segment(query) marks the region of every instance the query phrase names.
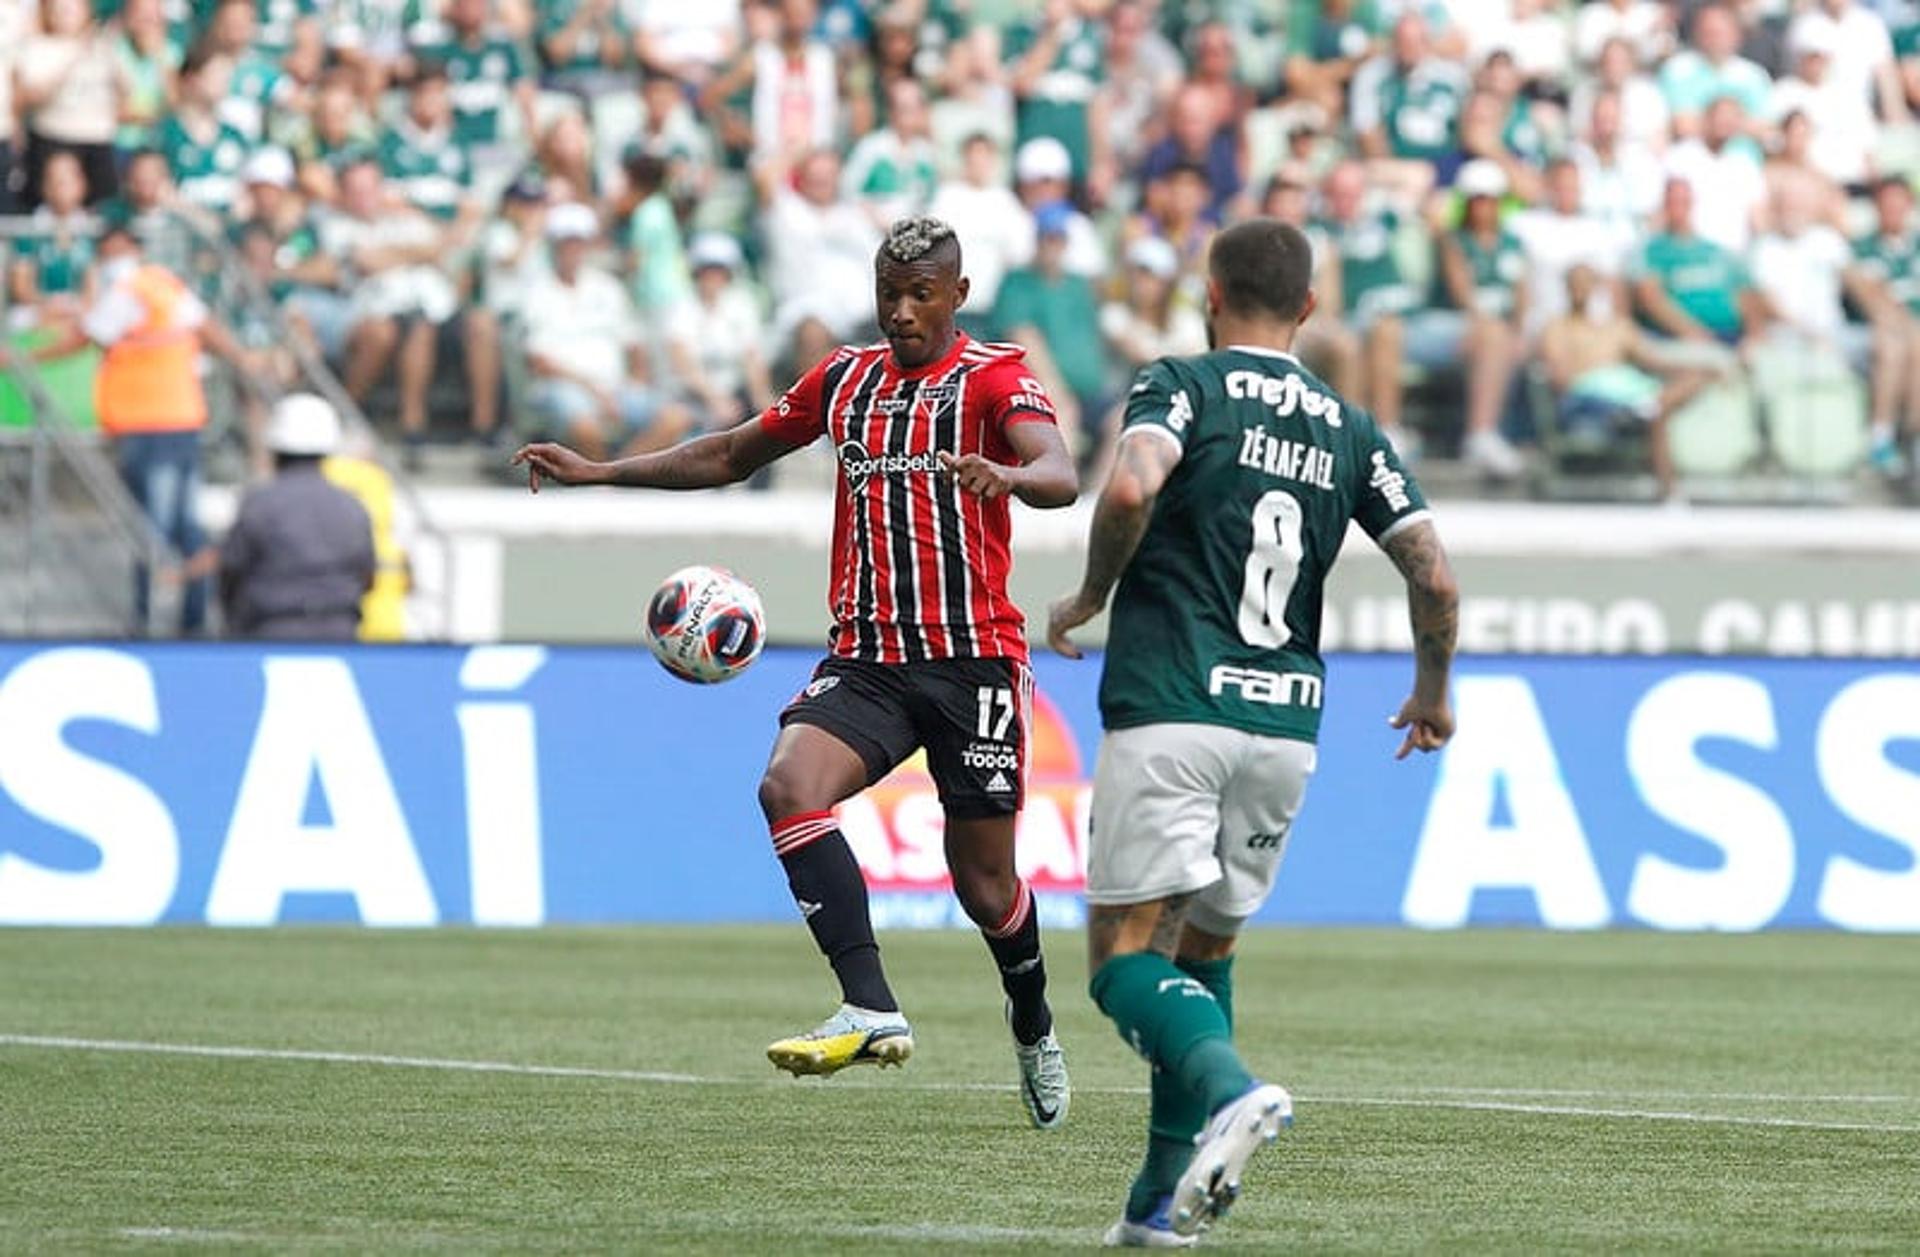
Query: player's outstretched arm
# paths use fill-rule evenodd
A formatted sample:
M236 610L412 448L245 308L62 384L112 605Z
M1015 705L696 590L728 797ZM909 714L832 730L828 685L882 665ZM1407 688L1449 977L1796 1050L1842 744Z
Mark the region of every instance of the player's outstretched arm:
M1395 757L1404 758L1413 750L1429 752L1439 749L1452 737L1454 725L1448 697L1448 682L1457 636L1459 593L1457 582L1435 526L1430 520L1419 520L1390 535L1382 546L1405 579L1415 645L1416 673L1413 693L1389 723L1407 734Z
M543 478L565 485L610 485L678 490L708 488L738 482L798 447L766 430L758 421L748 421L728 430L696 438L666 450L605 462L590 460L564 445L548 442L530 444L517 450L509 462L528 468L530 491L537 492Z
M1009 425L1005 433L1019 464L1011 466L997 463L973 453L956 457L943 451L938 456L941 465L963 490L990 500L1010 493L1034 508L1046 509L1070 506L1078 497L1078 480L1071 456L1057 427L1053 423L1025 422Z
M1157 495L1182 457L1178 444L1154 435L1154 429L1132 429L1121 441L1110 477L1097 502L1090 533L1087 564L1080 589L1049 607L1048 643L1054 650L1070 658L1079 658L1081 653L1068 634L1100 613L1146 531Z

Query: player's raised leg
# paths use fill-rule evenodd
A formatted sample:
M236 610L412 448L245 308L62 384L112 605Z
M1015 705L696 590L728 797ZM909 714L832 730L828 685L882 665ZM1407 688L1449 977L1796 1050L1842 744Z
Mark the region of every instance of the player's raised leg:
M916 734L924 748L946 815L945 851L957 898L983 936L1000 973L1020 1076L1022 1101L1033 1125L1051 1130L1064 1123L1071 1097L1064 1055L1053 1029L1038 917L1031 888L1017 874L1015 862L1016 819L1022 806L1032 697L1031 672L1023 661L996 658L939 660L916 668L913 692Z
M911 1031L886 980L872 929L864 877L830 809L867 785L869 769L861 754L830 732L810 724L789 723L778 737L758 793L776 851L786 872L791 891L816 942L838 978L844 1003L820 1027L770 1044L767 1055L775 1065L795 1074L830 1074L852 1064L901 1065L913 1051Z
M1053 1016L1046 997L1047 981L1037 913L1031 888L1014 870L1015 820L1011 815L982 818L948 818L945 850L957 897L980 931L999 971L1021 1079L1021 1097L1030 1119L1038 1129L1055 1129L1065 1122L1070 1102L1070 1085L1063 1051L1053 1030Z

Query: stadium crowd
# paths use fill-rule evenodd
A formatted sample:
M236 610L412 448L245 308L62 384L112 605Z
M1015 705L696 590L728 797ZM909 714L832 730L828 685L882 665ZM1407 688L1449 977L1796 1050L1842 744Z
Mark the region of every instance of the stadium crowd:
M97 0L0 3L2 209L19 214L7 284L12 331L72 324L98 295L97 227L169 211L217 225L287 319L417 463L422 442L454 419L487 448L546 433L596 452L655 446L748 417L832 343L872 335L870 260L884 224L901 213L932 212L958 227L973 286L964 324L975 334L1021 342L1090 458L1135 368L1156 356L1205 348L1200 260L1213 229L1255 212L1300 223L1316 242L1319 307L1299 347L1336 387L1372 409L1408 455L1456 453L1486 478L1517 477L1528 443L1559 459L1644 441L1663 490L1675 485L1667 417L1713 399L1730 472L1780 460L1781 398L1809 398L1815 462L1904 476L1920 425L1920 256L1911 179L1920 172L1920 9L1904 0L1735 0L1731 3L1514 0Z

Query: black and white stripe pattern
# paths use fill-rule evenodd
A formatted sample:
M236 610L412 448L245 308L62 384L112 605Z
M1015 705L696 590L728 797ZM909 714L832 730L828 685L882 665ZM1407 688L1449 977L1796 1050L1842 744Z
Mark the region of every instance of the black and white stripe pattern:
M972 580L965 551L966 533L964 494L956 481L946 480L931 489L935 510L937 543L939 547L943 605L949 633L949 655L970 656L978 652L979 644L971 622ZM962 419L965 412L967 382L970 369L964 366L954 373L951 399L934 418L935 448L961 455Z
M875 623L874 580L869 554L870 534L864 505L856 498L851 503L851 541L849 558L854 566L847 588L851 606L835 613L839 623L853 625L856 655L865 658L874 656L878 649L878 631ZM844 420L835 449L849 441L864 443L866 422L873 396L884 376L885 358L875 356L857 380L851 382L852 402L838 412Z
M920 614L918 564L912 534L913 480L905 476L886 477L882 513L890 548L889 575L893 625L902 657L909 662L922 662L928 656ZM888 455L907 456L915 424L914 412L922 381L904 379L888 410L884 449Z

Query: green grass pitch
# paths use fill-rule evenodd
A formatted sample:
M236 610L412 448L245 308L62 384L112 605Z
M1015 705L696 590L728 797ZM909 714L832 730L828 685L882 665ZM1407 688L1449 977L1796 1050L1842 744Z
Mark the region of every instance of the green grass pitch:
M1093 1246L1122 1201L1145 1121L1144 1070L1088 1004L1078 937L1051 936L1056 1006L1078 1089L1067 1129L1043 1135L1024 1126L990 964L977 937L889 934L883 943L920 1047L907 1069L801 1081L773 1075L764 1042L817 1020L832 1002L824 969L800 928L388 933L321 931L0 932L0 1251L619 1251L733 1254L1054 1251ZM1253 1163L1243 1203L1203 1246L1239 1252L1920 1251L1920 940L1801 934L1733 938L1485 932L1444 935L1326 930L1251 934L1237 976L1240 1040L1251 1063L1296 1092L1296 1127ZM153 1044L261 1049L224 1056L161 1052ZM459 1069L447 1062L578 1068L583 1072ZM327 1061L265 1052L337 1052Z

